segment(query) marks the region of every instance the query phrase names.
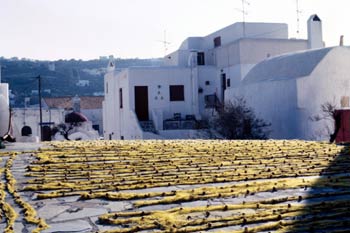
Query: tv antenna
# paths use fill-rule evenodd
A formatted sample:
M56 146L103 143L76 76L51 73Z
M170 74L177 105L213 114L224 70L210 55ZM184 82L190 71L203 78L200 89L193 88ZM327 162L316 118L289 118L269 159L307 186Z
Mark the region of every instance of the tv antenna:
M172 44L168 41L167 42L166 35L166 30L164 30L164 38L163 40L159 40L157 41L163 43L164 49L164 56L168 55L167 54L168 49L168 45Z
M246 37L246 29L245 27L246 15L248 15L247 8L246 10L247 6L251 5L249 4L251 3L246 0L241 0L242 5L241 8L242 9L235 9L242 13L243 30L243 37Z
M297 32L296 30L297 36L299 36L300 28L300 15L302 12L299 7L299 0L296 0L296 9L297 25Z

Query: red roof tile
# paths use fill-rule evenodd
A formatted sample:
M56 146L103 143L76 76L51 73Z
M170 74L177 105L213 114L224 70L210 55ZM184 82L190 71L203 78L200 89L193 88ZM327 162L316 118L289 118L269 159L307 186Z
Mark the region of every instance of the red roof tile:
M43 98L45 103L46 103L49 108L55 108L72 109L73 107L72 102L72 98L74 97L45 97L47 98ZM81 96L80 99L80 108L83 109L102 109L102 102L105 98L102 96Z

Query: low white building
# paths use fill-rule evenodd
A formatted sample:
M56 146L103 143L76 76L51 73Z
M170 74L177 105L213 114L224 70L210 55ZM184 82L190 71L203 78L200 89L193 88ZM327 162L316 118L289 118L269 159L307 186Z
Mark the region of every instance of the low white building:
M288 39L288 25L277 23L236 23L222 29L204 37L191 37L186 39L178 50L164 57L164 66L158 67L132 67L116 73L114 64L110 62L108 71L105 77L105 99L103 105L104 127L104 135L106 139L134 139L157 138L185 138L198 137L196 129L201 127L202 120L210 117L215 112L215 108L230 100L233 94L224 94L233 92L242 85L246 76L258 63L279 55L292 52L325 47L322 38L322 24L318 16L313 15L308 22L308 40ZM258 97L259 92L254 93Z
M350 75L349 71L350 51L350 47L333 47L307 51L283 55L268 59L258 64L249 72L240 85L226 92L226 98L231 100L235 96L243 96L246 100L248 105L253 108L258 116L266 121L271 123L271 138L284 139L288 139L327 140L333 132L333 124L332 120L322 119L317 120L317 116L322 116L321 105L328 103L332 104L337 108L349 108L350 88Z
M49 110L59 109L63 109L66 113L73 110L81 113L88 118L91 123L93 129L97 131L101 136L103 132L103 125L102 108L103 96L76 96L74 97L47 97L43 98L43 108Z
M28 108L16 108L12 109L12 133L18 142L36 142L41 140L41 137L45 141L51 141L51 132L52 126L62 123L64 123L65 112L64 109L42 109L43 135L41 135L40 128L40 111L38 107L32 107Z
M8 132L9 128L10 115L9 108L9 87L7 83L1 83L1 65L0 68L0 137L2 137Z

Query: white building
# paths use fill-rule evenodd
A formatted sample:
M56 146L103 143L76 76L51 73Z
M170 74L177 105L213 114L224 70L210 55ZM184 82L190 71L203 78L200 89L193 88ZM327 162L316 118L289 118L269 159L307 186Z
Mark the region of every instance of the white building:
M76 84L76 86L83 87L88 87L90 84L89 80L79 80Z
M10 113L9 110L9 87L7 83L1 83L1 65L0 68L0 137L2 137L8 132L9 128Z
M40 127L40 111L38 107L31 107L29 108L16 108L12 109L12 121L13 135L18 142L35 142L40 141L41 138L45 141L51 140L51 130L53 126L64 122L65 113L64 109L42 109L43 135L41 136Z
M171 138L182 138L199 137L195 130L200 120L209 118L216 108L229 100L234 95L233 93L243 85L246 75L259 63L276 56L287 53L323 47L321 20L314 14L308 22L309 35L307 40L295 39L288 39L288 25L278 23L236 23L222 29L204 37L191 37L186 39L178 50L164 57L164 66L158 67L132 67L116 73L113 64L109 66L108 72L105 76L105 99L103 103L105 138L116 139ZM259 92L256 92L252 95L259 96ZM243 95L246 93L238 92Z
M298 53L284 55L272 58L262 62L255 66L247 75L241 85L226 92L226 98L230 99L236 96L244 96L249 106L253 108L258 116L267 121L272 123L271 128L271 137L281 139L290 139L327 140L333 131L333 122L325 119L323 120L315 121L315 116L322 116L321 105L326 103L330 103L338 108L349 108L350 84L350 75L349 71L350 51L350 47L333 47L307 51Z
M67 112L69 112L73 110L81 113L88 118L92 125L92 128L99 132L101 136L103 132L103 127L102 106L103 96L83 96L75 97L47 97L43 98L43 108L52 110L55 109L61 109Z

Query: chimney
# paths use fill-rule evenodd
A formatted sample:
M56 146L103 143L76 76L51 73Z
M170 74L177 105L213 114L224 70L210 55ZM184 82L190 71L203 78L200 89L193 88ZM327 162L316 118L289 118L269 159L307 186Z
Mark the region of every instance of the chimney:
M308 49L311 49L324 48L323 38L322 33L322 22L320 18L315 14L313 15L311 15L307 22L308 34Z
M342 35L341 34L340 39L339 46L343 46L344 42L344 36Z
M76 112L80 112L80 100L79 95L78 97L77 95L72 98L73 111Z
M107 66L107 70L108 72L116 70L115 69L115 61L113 55L110 55L109 57L109 61Z

